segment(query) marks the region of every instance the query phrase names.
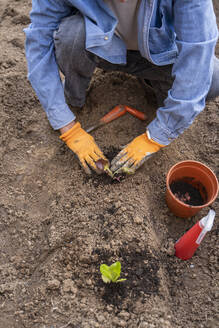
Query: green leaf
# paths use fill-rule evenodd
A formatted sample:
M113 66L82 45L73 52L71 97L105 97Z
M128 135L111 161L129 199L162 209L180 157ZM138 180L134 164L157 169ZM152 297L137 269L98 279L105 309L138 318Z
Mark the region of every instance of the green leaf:
M109 283L112 281L110 279L103 275L102 274L102 279L104 283Z
M129 175L136 173L135 172L135 170L127 167L123 167L122 170L123 172Z
M111 272L112 278L112 282L116 282L118 280L119 276L117 273L113 272Z
M114 263L109 267L111 272L112 277L112 281L114 282L118 281L116 280L120 277L121 269L121 263L118 261Z
M106 272L110 273L110 267L105 264L101 264L103 265L100 265L100 271L102 274Z
M118 261L114 263L110 266L111 273L112 272L116 273L118 277L120 276L121 272L121 263Z
M121 263L118 261L109 266L108 266L105 264L100 265L100 271L102 275L102 280L106 283L112 282L111 281L115 283L124 281L127 279L117 279L120 277L121 271Z
M128 279L123 278L122 279L118 279L116 282L116 283L126 281Z
M103 277L104 276L107 280L112 281L112 275L110 269L110 267L105 264L102 264L100 267L100 271Z

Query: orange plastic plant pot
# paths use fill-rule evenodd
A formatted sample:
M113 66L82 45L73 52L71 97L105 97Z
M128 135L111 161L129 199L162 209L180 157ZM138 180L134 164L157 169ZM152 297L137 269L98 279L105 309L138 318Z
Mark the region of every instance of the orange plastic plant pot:
M187 160L188 161L183 161L176 164L170 169L167 175L166 182L166 202L169 208L176 216L184 218L192 217L203 208L208 206L213 203L217 196L219 187L218 185L218 181L215 175L212 170L205 165L197 161ZM170 186L173 181L181 180L185 179L196 188L198 189L204 201L204 204L200 206L192 206L184 203L177 198L171 191Z

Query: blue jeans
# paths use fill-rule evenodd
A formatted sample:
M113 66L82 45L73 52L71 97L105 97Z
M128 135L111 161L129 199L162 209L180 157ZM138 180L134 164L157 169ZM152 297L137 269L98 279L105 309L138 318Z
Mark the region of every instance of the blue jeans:
M65 77L65 85L64 90L67 103L76 107L81 107L84 105L86 98L86 91L89 86L92 76L96 67L100 68L106 71L119 71L127 73L148 81L153 89L157 99L158 106L162 106L164 100L167 96L167 91L172 88L173 78L171 75L172 69L172 65L161 66L157 66L151 63L141 56L140 51L127 51L127 65L121 65L113 64L85 50L85 29L83 17L78 13L75 15L66 17L62 21L58 30L54 32L54 37L56 60L59 68ZM215 56L214 63L214 71L211 86L206 100L212 100L218 96L219 96L219 61Z

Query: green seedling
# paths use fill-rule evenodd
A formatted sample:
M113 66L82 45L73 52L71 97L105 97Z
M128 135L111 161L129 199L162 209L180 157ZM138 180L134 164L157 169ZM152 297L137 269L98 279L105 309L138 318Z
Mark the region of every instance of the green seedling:
M136 172L133 169L124 167L120 169L115 172L114 173L110 170L108 161L101 159L95 162L96 166L99 170L100 172L104 172L114 180L118 180L116 181L120 182L122 176L118 174L120 174L124 173L128 175L134 174Z
M105 159L101 159L95 162L96 166L99 170L100 172L104 172L112 178L114 177L114 175L112 171L110 170L108 161L104 160Z
M128 279L119 279L121 272L121 263L118 261L109 266L105 264L100 265L100 271L102 275L102 281L103 279L104 283L108 283L112 282L116 283L121 282L126 280Z
M105 164L104 168L104 172L110 176L112 178L114 178L114 175L112 171L110 170L108 162L107 164Z
M121 171L123 172L121 173L124 173L128 175L134 174L135 172L135 170L131 168L126 167L122 167Z

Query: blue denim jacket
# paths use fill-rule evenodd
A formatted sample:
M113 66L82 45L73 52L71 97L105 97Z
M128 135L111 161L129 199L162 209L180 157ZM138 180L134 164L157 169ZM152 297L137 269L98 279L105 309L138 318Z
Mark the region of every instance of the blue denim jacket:
M212 0L142 0L139 8L138 21L138 42L141 55L154 64L161 65L173 64L172 74L174 81L163 106L158 109L156 117L147 127L153 140L163 145L167 145L187 128L188 128L195 118L203 109L205 105L205 99L210 87L213 71L213 61L214 51L218 36L218 31L213 7ZM58 130L76 118L65 102L63 88L55 58L54 49L53 33L58 27L62 18L72 14L76 7L85 18L86 36L86 49L110 62L119 64L126 63L126 48L124 42L114 35L114 31L117 23L117 19L102 0L32 0L31 25L25 30L26 36L26 54L28 66L28 77L44 109L53 128Z

